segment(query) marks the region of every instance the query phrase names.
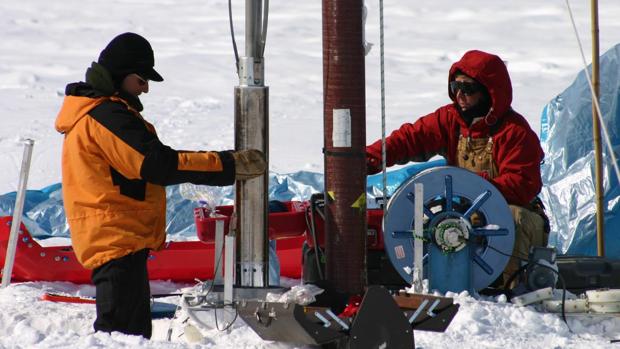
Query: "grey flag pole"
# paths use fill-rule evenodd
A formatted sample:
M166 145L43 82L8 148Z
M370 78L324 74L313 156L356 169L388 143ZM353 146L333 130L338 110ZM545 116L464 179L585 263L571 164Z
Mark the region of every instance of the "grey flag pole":
M17 239L19 234L24 204L28 178L34 141L31 139L26 139L24 142L24 150L21 169L12 221L11 222L11 226L3 272L1 288L5 288L10 284L17 244Z

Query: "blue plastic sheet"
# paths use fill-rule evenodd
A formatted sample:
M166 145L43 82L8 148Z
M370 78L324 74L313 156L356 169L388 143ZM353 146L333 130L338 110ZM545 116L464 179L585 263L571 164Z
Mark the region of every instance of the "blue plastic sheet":
M58 183L39 190L28 190L24 207L23 221L33 236L39 239L50 237L69 237L69 229L65 218L63 206L61 184ZM300 171L290 174L279 174L271 173L269 177L269 200L288 201L294 200L299 201L309 200L312 194L323 191L324 183L322 174L304 171ZM201 203L196 200L187 199L187 193L182 193L183 185L175 185L166 187L167 201L167 223L166 230L169 235L173 235L182 239L196 236L193 212ZM396 190L400 184L424 169L445 164L443 160L432 161L432 162L409 165L400 169L387 172L388 196ZM378 174L368 177L367 191L369 207L376 207L376 203L372 199L383 195L382 175ZM209 187L211 195L218 200L212 205L232 205L234 198L234 186L226 187ZM0 196L0 215L5 216L12 215L15 202L16 193L12 192Z
M37 238L56 237L69 237L69 230L65 218L62 197L61 183L57 183L44 188L40 190L29 190L26 192L22 220L32 235ZM0 196L0 216L12 216L15 204L16 196L16 192L11 192Z
M592 99L585 72L581 71L574 82L544 108L541 119L541 139L546 159L542 166L543 186L541 197L547 208L551 223L551 232L549 244L558 248L561 253L576 255L596 255L596 227L595 178L592 123ZM600 57L600 106L615 155L620 147L620 45L617 45ZM612 161L603 138L603 167L605 242L607 257L620 257L620 240L616 237L620 224L619 206L620 200L620 186L612 166Z
M386 194L388 198L399 188L401 184L418 173L429 168L439 166L443 166L447 163L444 159L440 159L421 163L415 163L396 170L388 171L386 173ZM367 177L367 208L375 208L379 207L379 203L375 199L383 197L383 176L381 173Z

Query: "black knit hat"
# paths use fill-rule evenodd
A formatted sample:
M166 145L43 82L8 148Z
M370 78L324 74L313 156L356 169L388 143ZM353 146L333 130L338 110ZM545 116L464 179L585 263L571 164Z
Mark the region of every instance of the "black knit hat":
M116 82L120 82L129 74L135 73L145 79L156 81L163 81L163 77L154 70L154 56L152 48L148 41L138 34L128 32L119 35L110 42L101 53L97 62L106 68Z

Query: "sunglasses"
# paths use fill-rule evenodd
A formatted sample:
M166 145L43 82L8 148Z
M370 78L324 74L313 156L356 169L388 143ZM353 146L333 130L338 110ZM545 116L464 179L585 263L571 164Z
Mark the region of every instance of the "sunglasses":
M144 86L148 83L148 79L145 79L138 75L139 74L134 74L138 79L138 83L140 86Z
M474 82L450 81L449 85L451 93L455 95L460 90L464 94L468 96L482 91L484 87L480 83Z

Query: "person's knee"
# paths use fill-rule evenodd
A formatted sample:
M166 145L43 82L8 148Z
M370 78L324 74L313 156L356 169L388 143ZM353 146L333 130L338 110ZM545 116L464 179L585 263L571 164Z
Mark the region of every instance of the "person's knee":
M515 225L516 242L524 243L529 246L546 246L544 222L541 216L522 207L514 205L510 205Z

